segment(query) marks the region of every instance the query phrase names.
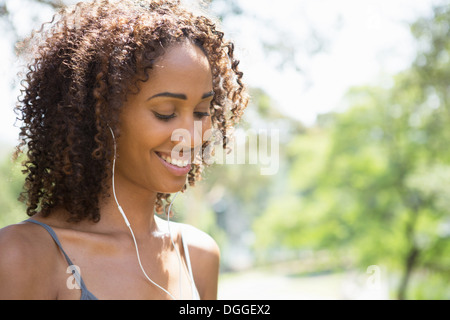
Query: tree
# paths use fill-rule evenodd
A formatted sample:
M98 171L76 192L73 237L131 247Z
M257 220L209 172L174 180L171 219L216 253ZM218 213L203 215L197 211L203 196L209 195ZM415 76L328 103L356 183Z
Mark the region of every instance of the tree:
M397 289L397 298L404 299L411 297L410 285L412 277L419 271L431 277L438 277L448 283L450 272L450 208L447 204L450 167L450 151L447 147L450 140L450 103L449 96L450 64L450 6L437 6L432 17L421 19L410 28L420 44L415 63L407 70L396 75L391 88L362 86L351 89L346 98L349 107L345 112L332 114L322 118L324 135L330 134L330 144L318 142L304 151L306 145L293 141L290 148L297 154L289 171L300 182L292 184L283 197L269 199L269 207L254 224L258 245L268 247L281 244L285 247L299 250L307 248L326 249L343 256L354 266L366 266L374 264L388 265L391 270L399 270L400 278ZM449 298L450 293L446 287L439 298ZM314 136L308 133L302 141L313 141ZM309 162L305 163L305 154L310 154Z
M0 228L10 224L19 222L27 218L26 213L25 206L17 200L22 190L24 177L21 173L21 169L18 162L14 164L9 156L2 156L0 166L0 208L2 208L2 212L0 215Z

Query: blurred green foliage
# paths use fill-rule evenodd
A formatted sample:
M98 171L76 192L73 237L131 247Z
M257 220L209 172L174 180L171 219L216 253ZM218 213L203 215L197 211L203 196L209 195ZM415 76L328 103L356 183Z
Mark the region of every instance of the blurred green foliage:
M20 164L20 160L12 161L10 153L6 156L3 156L0 163L0 206L1 210L0 219L0 228L7 225L19 222L27 218L25 213L26 209L24 205L18 201L18 198L22 189L24 177L21 171Z
M293 159L289 171L289 184L284 195L271 198L265 212L255 220L254 227L256 234L255 248L263 251L283 246L299 250L310 248L314 250L326 249L341 257L341 262L361 267L375 264L385 266L399 277L395 296L400 299L411 298L450 298L450 208L449 204L450 152L447 146L450 139L450 6L439 6L434 9L434 17L421 19L412 25L411 30L418 40L419 48L416 61L409 69L396 75L392 85L375 87L364 86L352 88L345 99L348 105L346 112L324 115L318 120L319 127L301 136L294 137L286 147ZM412 279L416 279L411 288L408 292Z

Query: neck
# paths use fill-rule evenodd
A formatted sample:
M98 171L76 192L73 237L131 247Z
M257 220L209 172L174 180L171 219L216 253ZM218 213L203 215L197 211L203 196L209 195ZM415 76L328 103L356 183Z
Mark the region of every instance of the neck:
M101 217L101 222L105 224L111 231L122 231L129 232L124 218L119 210L118 205L120 205L125 216L136 235L143 234L148 234L158 230L158 226L155 222L154 209L157 193L136 187L137 185L129 184L116 176L115 187L115 195L111 187L111 196L104 199L100 207Z

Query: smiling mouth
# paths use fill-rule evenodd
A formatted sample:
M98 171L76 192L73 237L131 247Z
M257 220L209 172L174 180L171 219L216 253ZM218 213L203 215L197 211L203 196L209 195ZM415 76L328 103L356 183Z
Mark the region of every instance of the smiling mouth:
M160 152L155 151L156 155L166 162L172 165L179 167L179 168L183 168L187 167L190 163L190 161L186 159L172 159L170 155L160 153Z

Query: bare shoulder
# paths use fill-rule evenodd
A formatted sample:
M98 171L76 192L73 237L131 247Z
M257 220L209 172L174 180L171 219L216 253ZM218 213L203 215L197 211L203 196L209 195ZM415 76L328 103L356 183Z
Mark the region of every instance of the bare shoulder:
M37 227L28 223L21 223L12 225L0 229L0 299L20 299L47 298L50 293L49 287L45 285L46 275L45 270L48 270L52 260L56 259L49 259L49 256L52 252L49 240Z
M183 237L187 243L190 249L196 250L200 254L204 254L214 256L218 258L220 257L220 250L218 245L214 239L210 235L203 231L193 226L186 224L180 224L183 233Z
M190 225L185 224L181 224L183 235L183 241L185 241L188 247L194 279L201 298L208 300L217 298L218 278L219 274L220 256L220 250L218 245L212 237L206 233Z
M20 224L10 225L1 229L0 230L0 266L4 268L9 267L13 268L12 264L23 267L24 268L16 268L18 273L29 265L29 262L33 261L37 253L35 250L35 244L33 240L33 228L24 223Z

